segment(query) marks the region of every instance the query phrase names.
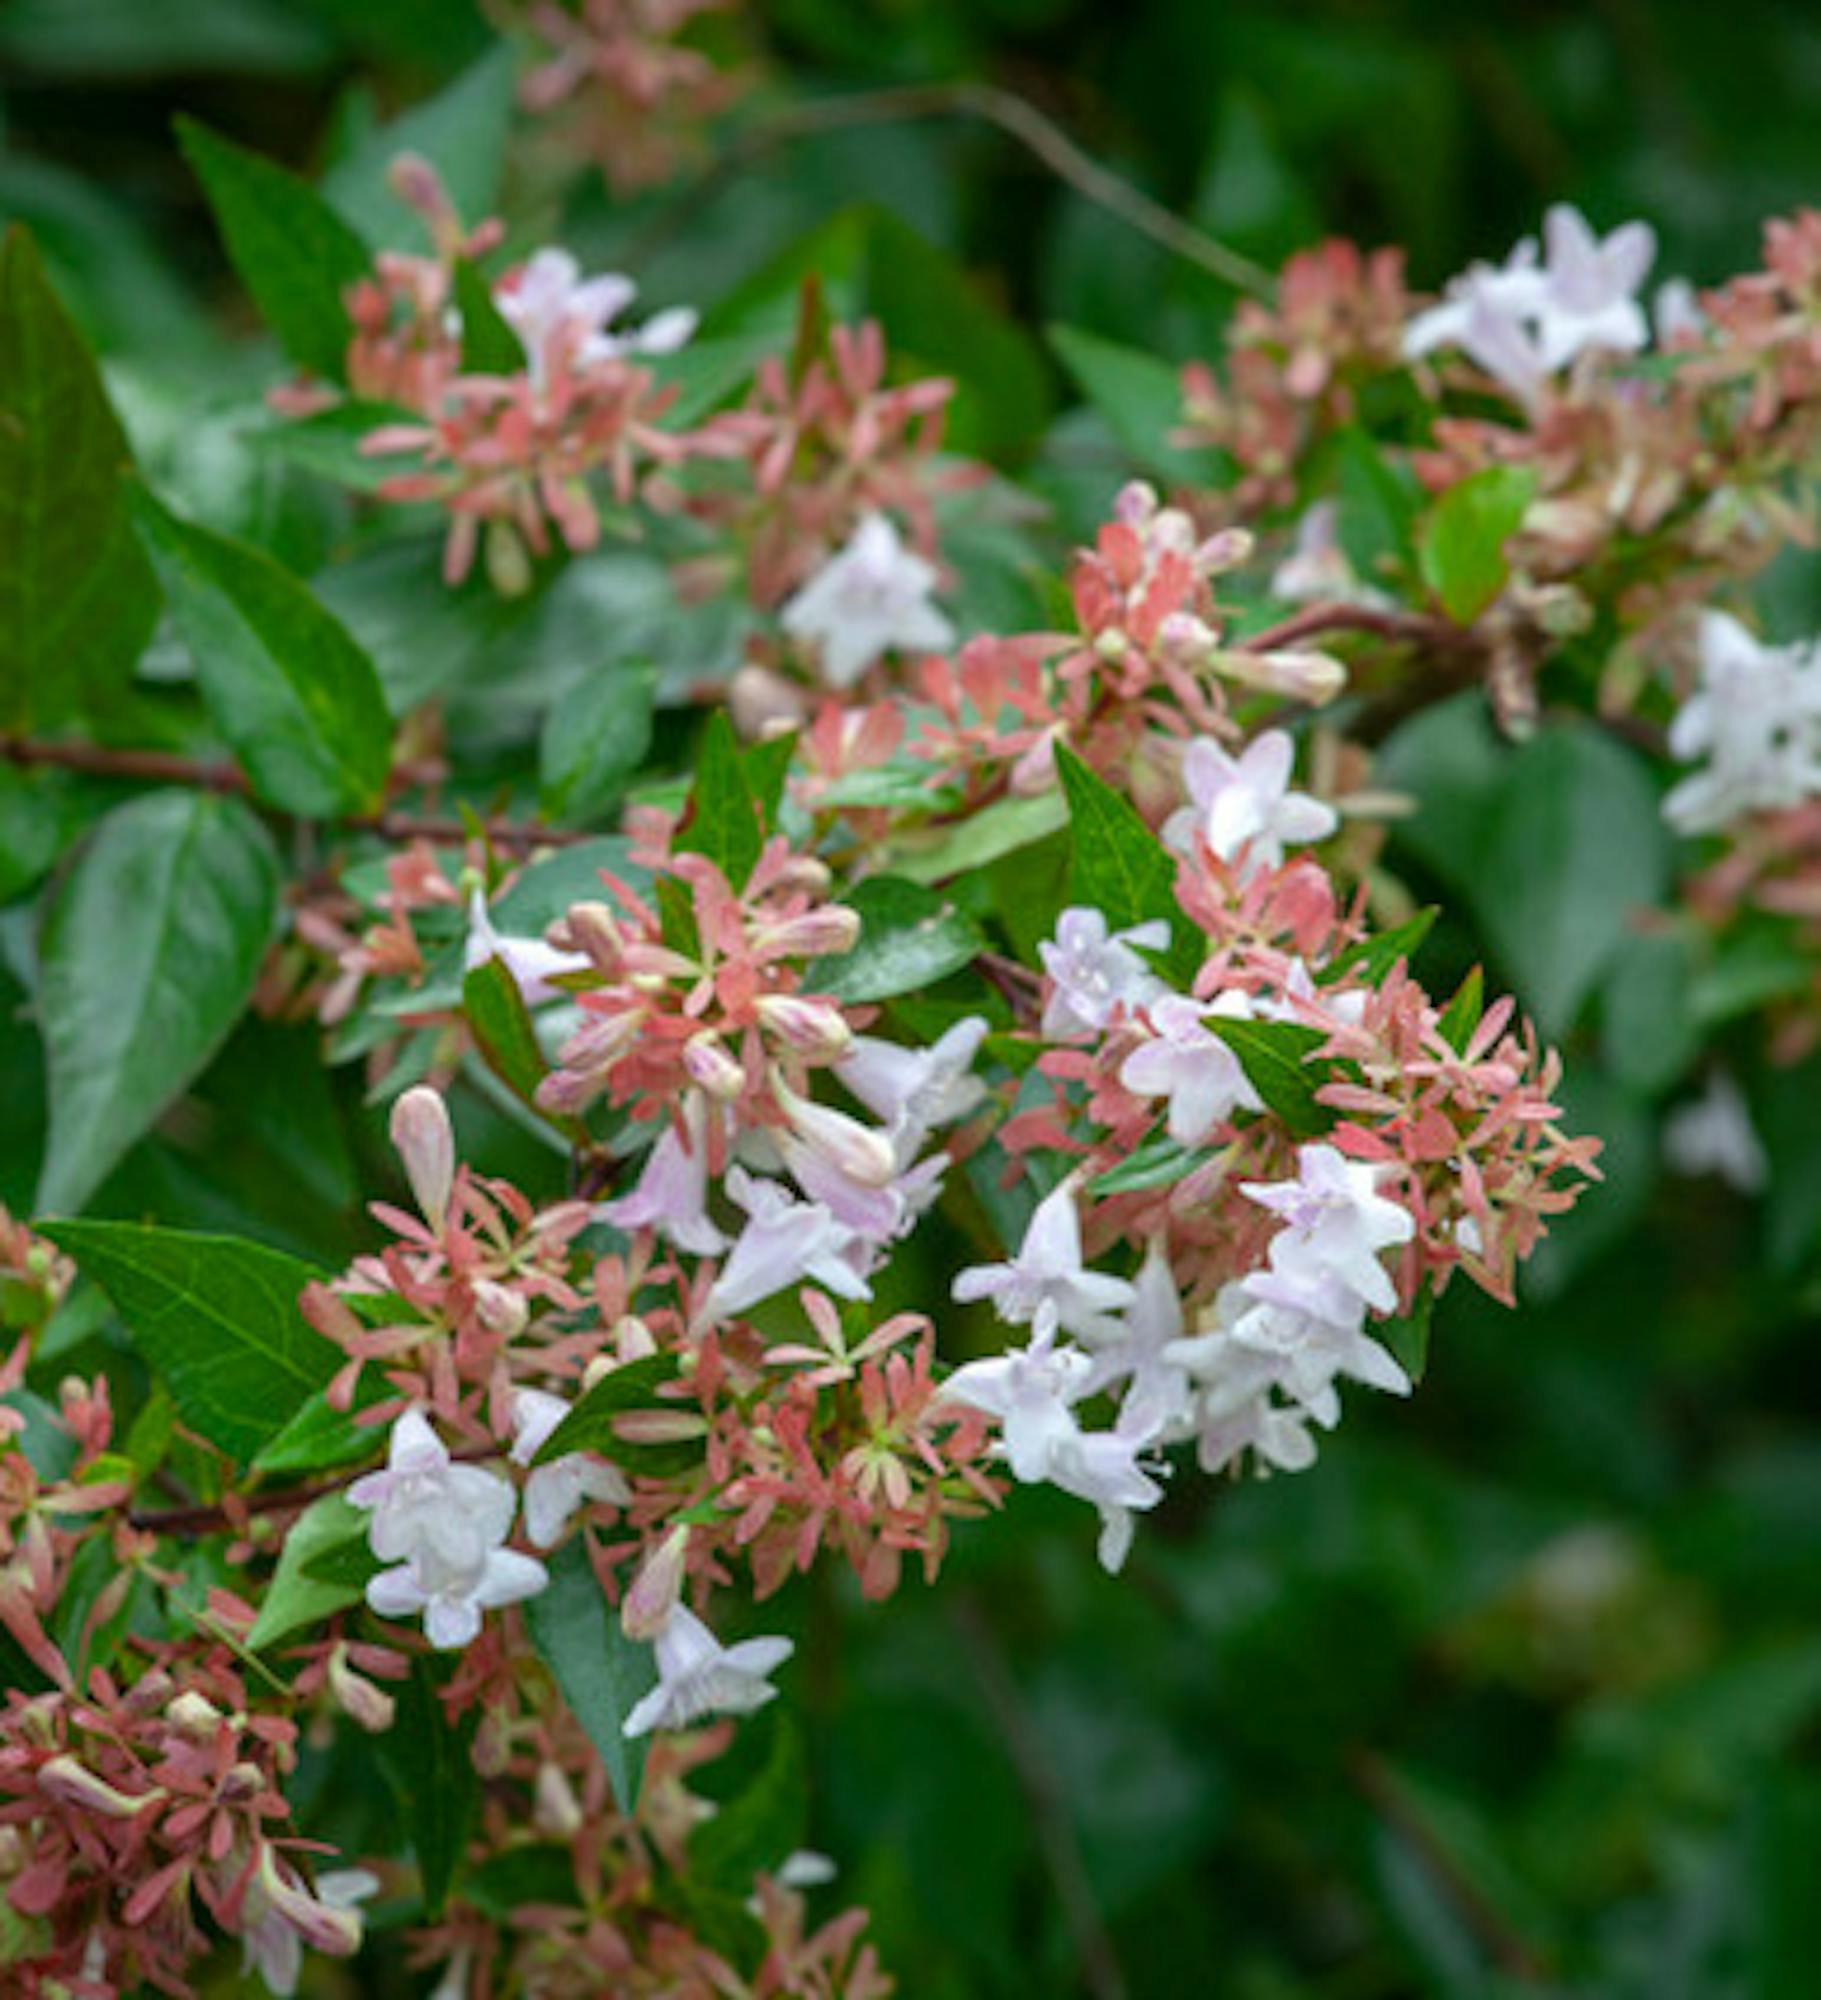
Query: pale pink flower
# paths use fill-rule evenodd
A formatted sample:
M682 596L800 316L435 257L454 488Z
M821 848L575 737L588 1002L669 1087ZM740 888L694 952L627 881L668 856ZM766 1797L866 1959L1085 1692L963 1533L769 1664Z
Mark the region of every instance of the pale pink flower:
M658 1729L680 1730L714 1713L751 1713L776 1696L768 1678L795 1651L791 1640L779 1637L758 1638L723 1647L703 1622L682 1604L676 1604L655 1643L658 1684L636 1704L624 1722L624 1734L631 1738Z

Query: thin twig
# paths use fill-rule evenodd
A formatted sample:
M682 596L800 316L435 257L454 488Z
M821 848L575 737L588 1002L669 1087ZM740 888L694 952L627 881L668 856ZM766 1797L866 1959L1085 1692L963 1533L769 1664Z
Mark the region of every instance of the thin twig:
M1338 600L1311 605L1266 628L1235 641L1232 650L1259 653L1280 649L1329 633L1359 631L1397 643L1458 649L1473 642L1466 630L1418 614L1398 612Z
M1267 270L1189 223L1102 165L1027 100L991 84L959 82L908 86L820 99L781 108L737 137L679 207L636 242L630 260L636 268L722 187L767 153L795 139L855 127L955 116L979 118L1018 141L1068 186L1154 242L1238 290L1265 299L1271 295L1274 280Z
M1493 1961L1506 1973L1523 1982L1540 1983L1549 1976L1549 1968L1539 1953L1466 1873L1394 1770L1376 1752L1357 1746L1348 1759L1349 1776L1356 1790L1416 1855Z
M949 1615L968 1655L988 1707L1004 1739L1029 1806L1036 1834L1074 1939L1084 1981L1094 2000L1128 2000L1129 1989L1077 1845L1060 1778L1037 1730L1033 1727L1000 1646L976 1604L964 1594L952 1604Z
M152 749L122 748L79 742L0 737L0 760L24 768L59 768L90 776L175 785L252 799L250 780L239 767ZM496 845L521 851L579 843L592 837L588 832L499 819L469 821L457 815L421 814L389 807L381 812L332 816L332 824L401 842L417 839L460 844L479 833ZM429 783L442 776L440 766L402 766L393 776L406 787ZM251 801L272 819L288 823L293 817Z

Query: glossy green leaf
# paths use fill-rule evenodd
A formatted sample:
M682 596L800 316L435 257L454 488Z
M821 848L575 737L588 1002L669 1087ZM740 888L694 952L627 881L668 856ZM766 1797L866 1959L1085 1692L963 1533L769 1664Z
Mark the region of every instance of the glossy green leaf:
M42 950L42 1001L51 1112L49 1142L36 1198L40 1211L79 1210L117 1161L203 1069L230 1032L249 1000L276 922L281 874L269 835L241 802L192 791L164 791L137 798L107 816L51 904Z
M44 275L37 249L23 228L13 227L0 247L0 731L80 713L123 683L152 635L158 608L157 588L125 515L123 477L131 462L127 442L108 400L96 364Z
M1475 966L1469 972L1438 1018L1437 1027L1444 1039L1458 1052L1464 1052L1484 1011L1484 981L1482 968Z
M362 1586L358 1583L325 1581L306 1573L306 1566L326 1553L356 1545L365 1550L371 1516L338 1493L323 1496L303 1511L286 1532L276 1570L267 1588L246 1644L256 1650L269 1646L304 1627L315 1624L361 1600Z
M1091 1179L1090 1185L1096 1197L1173 1185L1214 1157L1204 1149L1184 1146L1166 1136L1161 1136L1143 1144L1127 1158Z
M535 1106L536 1093L548 1070L528 1008L516 982L502 959L486 959L465 973L462 985L462 1010L488 1068L524 1103Z
M397 1712L393 1726L375 1740L378 1759L395 1795L401 1819L419 1865L425 1913L433 1918L441 1912L459 1871L479 1801L479 1781L471 1751L480 1716L472 1706L457 1724L450 1724L439 1691L447 1667L420 1656L409 1678L396 1687Z
M203 185L233 265L261 313L293 360L332 381L343 379L351 326L343 299L344 291L367 274L372 260L366 244L312 188L284 168L213 133L191 119L178 118L177 131L184 154Z
M1046 838L1068 823L1068 804L1060 788L1027 797L1008 796L935 831L932 837L898 847L891 856L892 872L905 879L932 885L963 876Z
M554 821L583 822L596 818L620 799L628 781L645 759L652 740L655 673L646 665L628 662L589 671L549 710L539 743L539 794L542 811Z
M488 279L472 261L462 257L455 264L455 303L461 319L461 363L465 373L512 375L524 370L527 358L518 336L497 308Z
M1055 325L1048 330L1049 341L1088 400L1137 464L1164 479L1181 482L1206 476L1212 454L1187 449L1169 441L1184 417L1180 370L1152 351L1125 346L1080 329Z
M1310 1062L1308 1057L1328 1039L1320 1030L1300 1023L1206 1016L1205 1025L1232 1048L1259 1097L1298 1139L1314 1139L1332 1128L1336 1115L1317 1100L1315 1093L1329 1078L1332 1065Z
M1530 467L1491 466L1467 477L1445 491L1424 518L1416 538L1419 567L1424 580L1455 624L1468 625L1484 613L1502 592L1511 572L1504 546L1519 527L1536 487L1536 475Z
M1342 953L1320 974L1320 984L1329 984L1344 976L1358 977L1375 986L1381 985L1399 961L1412 961L1440 914L1437 907L1429 906L1394 927L1364 939Z
M390 762L391 724L373 663L303 583L265 553L181 520L142 491L135 496L138 524L194 660L197 679L217 725L263 797L286 811L316 817L371 806L382 790Z
M1125 798L1061 745L1055 755L1071 818L1073 845L1070 891L1073 902L1100 910L1111 930L1124 930L1154 919L1174 920L1178 914L1175 891L1176 864L1159 839Z
M860 882L846 900L861 919L861 934L852 952L819 960L806 975L806 989L849 1003L878 1001L920 991L967 965L984 948L985 940L976 922L951 901L926 886L882 874Z
M575 1451L587 1450L615 1460L636 1471L664 1472L685 1466L700 1459L700 1447L683 1442L672 1445L629 1441L618 1432L618 1421L629 1412L688 1408L660 1398L658 1391L676 1378L676 1357L660 1354L620 1365L603 1375L579 1397L535 1456L534 1465L546 1464Z
M702 854L720 868L736 891L744 886L763 848L765 819L725 712L717 710L710 718L698 760L688 815L674 842L679 850Z
M650 1649L626 1638L597 1581L584 1538L578 1533L546 1559L551 1577L546 1589L526 1602L524 1614L530 1637L574 1715L603 1761L619 1810L630 1814L636 1804L648 1738L626 1738L623 1722L656 1680Z
M324 1275L299 1260L254 1242L122 1222L71 1220L46 1223L42 1228L108 1296L132 1335L135 1349L164 1381L184 1423L242 1464L251 1460L328 1381L344 1357L337 1347L307 1324L297 1304L303 1288Z

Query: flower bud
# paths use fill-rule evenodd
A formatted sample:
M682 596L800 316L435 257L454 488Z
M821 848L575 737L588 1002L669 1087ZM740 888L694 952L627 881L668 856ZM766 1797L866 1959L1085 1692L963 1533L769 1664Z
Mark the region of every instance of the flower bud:
M652 1642L666 1626L679 1600L686 1571L686 1559L690 1532L687 1526L675 1526L649 1555L621 1604L621 1627L627 1638Z
M1158 630L1158 650L1173 663L1192 669L1204 667L1218 646L1218 635L1205 621L1191 613L1177 611L1166 616Z
M620 1362L624 1363L648 1357L658 1351L656 1340L645 1320L629 1313L621 1317L613 1328L613 1336Z
M134 1797L124 1794L68 1753L51 1758L37 1771L37 1784L44 1793L63 1803L109 1819L129 1819L166 1795L158 1789Z
M745 1089L747 1080L745 1070L728 1052L715 1031L709 1030L692 1037L682 1050L683 1067L695 1083L715 1098L728 1102L738 1099Z
M563 1770L547 1760L540 1766L534 1789L533 1822L536 1831L552 1841L571 1841L581 1830L585 1820L581 1805Z
M421 1214L438 1231L446 1221L455 1171L454 1139L447 1109L438 1091L421 1084L406 1091L394 1106L390 1122L390 1137L400 1155Z
M737 670L728 686L728 709L737 734L746 739L760 739L774 727L796 727L806 719L805 691L772 669L748 663Z
M221 1710L195 1690L185 1690L174 1698L165 1708L166 1719L179 1734L194 1742L202 1742L214 1735L222 1719Z
M584 901L571 906L563 920L563 929L574 948L586 954L599 969L611 976L619 973L623 960L624 940L621 928L611 909L601 901Z
M755 950L766 955L784 955L808 958L851 952L861 933L858 913L842 905L830 904L775 923L756 927L751 939Z
M849 1051L853 1035L839 1007L826 1000L771 994L760 996L755 1006L762 1026L799 1054L831 1062Z
M327 1669L328 1686L339 1707L362 1728L374 1734L391 1728L396 1714L396 1699L353 1667L345 1644L339 1643L332 1650Z
M257 1880L270 1905L308 1947L331 1955L349 1957L359 1949L364 1929L358 1912L350 1908L334 1908L316 1898L296 1878L287 1878L269 1844L262 1849Z
M1132 480L1121 488L1113 503L1113 513L1120 522L1134 528L1142 527L1158 510L1159 497L1154 487L1142 480Z
M1347 671L1339 661L1319 651L1275 650L1256 653L1234 650L1220 652L1215 659L1217 670L1232 680L1318 706L1334 699L1346 687Z
M529 1317L529 1305L522 1294L494 1280L480 1279L474 1282L472 1291L476 1315L486 1332L510 1341L523 1331Z

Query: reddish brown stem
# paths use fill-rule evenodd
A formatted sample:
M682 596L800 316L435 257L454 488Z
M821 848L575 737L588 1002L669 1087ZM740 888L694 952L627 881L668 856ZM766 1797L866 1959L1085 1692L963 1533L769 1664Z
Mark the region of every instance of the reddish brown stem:
M1434 646L1455 650L1474 643L1470 635L1460 628L1421 615L1380 609L1359 604L1336 601L1311 605L1272 626L1237 641L1233 650L1260 653L1289 647L1330 632L1360 631L1397 643Z
M81 742L0 737L0 759L23 768L58 768L86 775L182 786L224 794L250 796L251 786L245 773L233 764L196 759L158 750L113 747ZM461 844L478 831L497 846L521 850L573 844L591 837L585 832L498 819L470 822L456 815L421 814L390 808L376 813L338 816L334 823L396 841L423 840ZM437 782L443 774L437 765L404 765L393 775L407 788Z

